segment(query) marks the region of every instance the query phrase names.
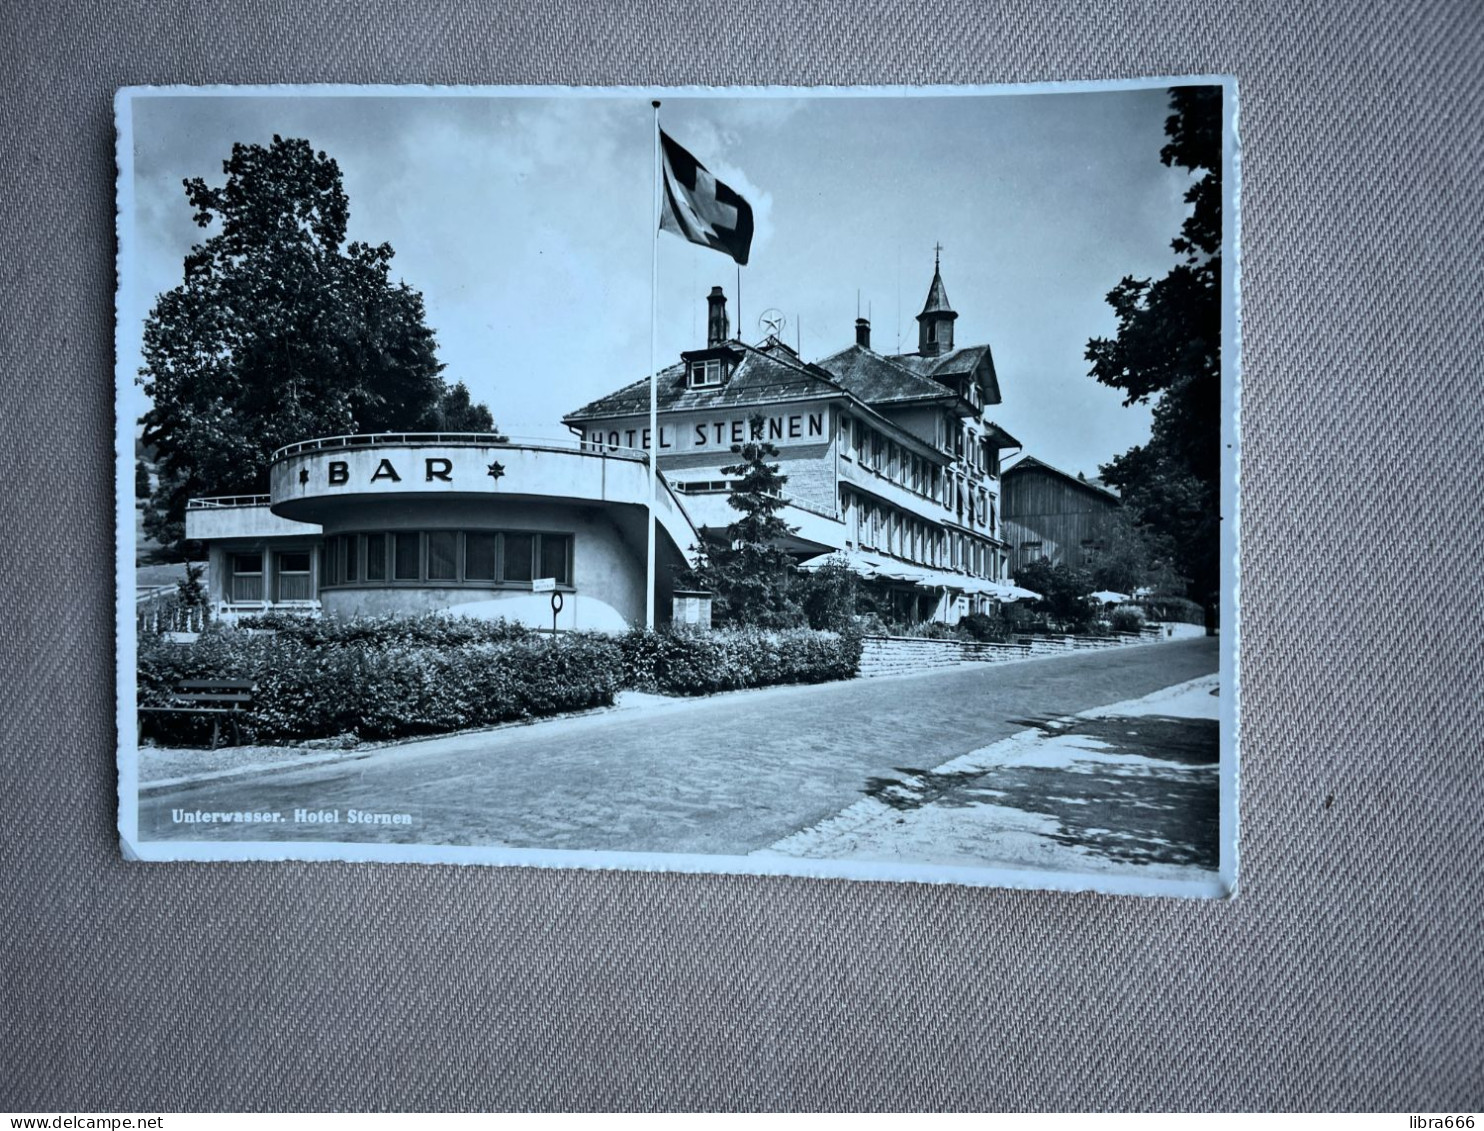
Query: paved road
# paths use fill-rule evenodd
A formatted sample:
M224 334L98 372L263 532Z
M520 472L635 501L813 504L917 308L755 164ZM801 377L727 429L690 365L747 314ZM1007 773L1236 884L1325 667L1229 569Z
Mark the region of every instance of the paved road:
M1199 639L991 666L948 669L918 676L740 693L668 705L405 744L361 758L259 777L185 787L140 801L140 834L143 839L333 840L744 855L837 814L904 767L932 768L1022 730L1034 720L1064 715L1143 695L1217 670L1217 641ZM182 824L176 816L200 810L280 814L277 824ZM407 815L405 824L349 823L352 812ZM295 820L295 810L335 812L341 821L328 826Z
M840 814L773 845L767 854L836 860L919 861L943 865L1046 870L1069 874L1114 873L1142 879L1207 880L1219 864L1219 679L1213 673L1137 699L1037 723L1013 737L929 770L900 766L897 776L868 782L865 797Z

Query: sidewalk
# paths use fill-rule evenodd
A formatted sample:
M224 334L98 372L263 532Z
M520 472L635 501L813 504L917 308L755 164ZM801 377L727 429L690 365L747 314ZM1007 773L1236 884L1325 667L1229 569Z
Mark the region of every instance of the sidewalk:
M928 770L905 768L868 784L867 796L830 819L771 844L756 855L990 866L1081 873L1114 873L1154 879L1201 879L1218 865L1218 677L1210 675L1173 685L1152 694L1058 718L1030 720L1031 728Z

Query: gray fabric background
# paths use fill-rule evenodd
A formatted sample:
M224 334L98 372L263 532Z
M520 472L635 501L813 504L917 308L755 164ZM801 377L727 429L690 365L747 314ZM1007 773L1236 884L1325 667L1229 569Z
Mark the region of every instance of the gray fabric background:
M300 1107L1281 1107L1480 1108L1483 1091L1480 776L1484 603L1481 506L1481 8L1471 0L1410 6L1239 2L773 3L354 3L30 2L4 11L0 255L0 481L3 485L0 838L5 912L0 1107L51 1110ZM120 84L190 82L976 82L1232 71L1242 80L1245 380L1242 893L1231 903L1202 903L817 881L444 867L313 865L124 865L116 850L112 695L112 92Z

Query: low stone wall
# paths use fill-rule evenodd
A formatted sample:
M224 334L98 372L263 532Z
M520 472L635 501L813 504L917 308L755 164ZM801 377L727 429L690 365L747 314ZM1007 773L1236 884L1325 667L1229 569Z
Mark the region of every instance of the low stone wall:
M946 639L928 639L915 637L867 636L863 638L863 649L859 675L863 678L917 672L975 662L1001 662L1040 655L1063 654L1078 651L1125 647L1159 642L1161 635L1147 628L1141 633L1120 634L1108 637L1028 635L1017 636L1011 643L984 643Z
M1157 627L1163 639L1177 640L1205 636L1206 632L1205 626L1177 622L1156 622L1150 627Z

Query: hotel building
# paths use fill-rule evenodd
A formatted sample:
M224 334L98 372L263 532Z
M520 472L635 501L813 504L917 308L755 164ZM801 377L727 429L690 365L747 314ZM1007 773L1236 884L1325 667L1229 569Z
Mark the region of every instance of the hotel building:
M780 515L797 531L787 545L806 565L837 553L857 571L890 589L901 615L950 621L1009 593L999 511L1000 453L1020 446L988 413L1002 398L989 345L956 345L955 319L937 264L918 323L917 350L887 355L872 349L869 320L856 318L854 343L812 363L775 336L756 346L731 336L725 295L719 286L708 295L707 342L658 373L658 466L697 526L715 539L737 515L727 504L728 481L720 469L735 462L731 445L762 437L777 447L787 503ZM565 416L564 420L589 452L649 447L649 379L642 378Z

